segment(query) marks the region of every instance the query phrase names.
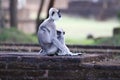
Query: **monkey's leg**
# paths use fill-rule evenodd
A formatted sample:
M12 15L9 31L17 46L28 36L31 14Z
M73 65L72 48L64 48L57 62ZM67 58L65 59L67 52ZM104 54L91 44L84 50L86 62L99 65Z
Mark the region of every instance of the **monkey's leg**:
M63 32L62 32L58 34L58 39L63 45L67 50L68 52L68 54L64 54L59 50L58 56L59 55L80 55L82 53L74 53L70 52L69 48L66 46L64 36Z
M60 49L58 55L70 55L71 53L67 46L65 45L65 41L63 32L61 31L60 33L60 30L58 35L57 33L57 37L58 39L64 47L65 49L66 47L67 52L66 53L62 53L62 51Z
M47 51L47 55L56 55L56 54L59 49L53 44L52 44L50 48L45 51Z
M42 49L39 51L40 55L44 56L47 55L51 56L52 55L57 55L58 48L54 45L53 45L47 49Z
M60 50L63 52L61 53L67 54L68 53L66 48L65 47L57 38L53 38L53 40L52 40L54 45Z
M41 49L39 52L40 55L43 56L47 55L45 51L46 50Z
M65 35L61 34L56 36L59 36L57 37L59 41L63 44L65 44L64 36Z

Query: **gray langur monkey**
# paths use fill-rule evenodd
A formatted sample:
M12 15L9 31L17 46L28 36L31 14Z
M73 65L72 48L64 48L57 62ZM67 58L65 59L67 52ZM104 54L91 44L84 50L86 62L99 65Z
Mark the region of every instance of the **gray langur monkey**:
M49 11L49 16L39 27L38 34L38 38L40 46L41 46L40 55L77 55L79 54L75 54L71 53L67 46L65 45L64 36L64 31L62 29L57 31L56 29L56 25L55 25L54 21L60 19L61 17L60 11L55 8L51 8Z

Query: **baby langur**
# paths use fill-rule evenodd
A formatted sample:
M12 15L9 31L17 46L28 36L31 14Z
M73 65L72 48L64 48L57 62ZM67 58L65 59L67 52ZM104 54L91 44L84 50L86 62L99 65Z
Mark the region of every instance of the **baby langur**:
M61 17L60 11L54 8L51 8L49 11L49 16L39 27L38 33L38 37L39 43L41 47L40 55L77 55L79 54L75 54L71 53L67 46L65 45L64 36L64 31L62 29L57 31L56 29L56 25L55 25L54 21L60 19Z

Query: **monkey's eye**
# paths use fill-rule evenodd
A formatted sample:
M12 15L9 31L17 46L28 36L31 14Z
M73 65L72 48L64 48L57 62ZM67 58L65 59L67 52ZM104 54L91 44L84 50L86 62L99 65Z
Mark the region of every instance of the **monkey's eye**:
M52 17L55 13L56 12L52 12Z

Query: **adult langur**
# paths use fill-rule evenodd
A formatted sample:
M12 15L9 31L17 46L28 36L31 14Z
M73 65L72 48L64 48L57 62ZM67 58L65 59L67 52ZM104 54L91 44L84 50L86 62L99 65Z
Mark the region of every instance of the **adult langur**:
M40 46L41 46L40 55L77 55L79 54L74 54L71 52L70 51L66 45L65 46L64 36L64 32L61 28L61 30L56 30L56 26L54 22L56 20L60 19L61 17L60 11L59 10L55 8L51 8L49 11L49 16L39 27L38 34L38 38Z

